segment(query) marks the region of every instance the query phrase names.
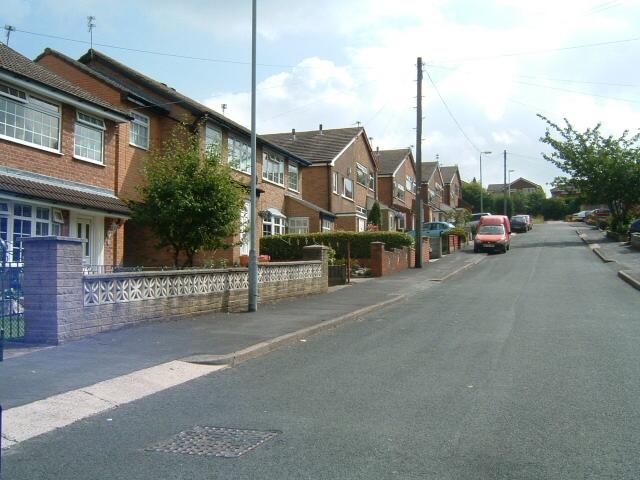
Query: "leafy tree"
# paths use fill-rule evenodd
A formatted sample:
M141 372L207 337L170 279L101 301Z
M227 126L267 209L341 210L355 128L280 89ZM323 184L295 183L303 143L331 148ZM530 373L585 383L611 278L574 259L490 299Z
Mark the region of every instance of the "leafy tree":
M480 194L481 188L478 182L472 181L471 183L462 183L462 198L472 206L472 212L480 212ZM486 211L492 204L492 196L486 189L482 189L483 193L483 203Z
M541 206L541 213L546 220L560 220L570 213L567 203L564 199L556 197L557 198L552 198L546 199Z
M368 215L368 223L375 225L380 229L382 225L382 219L380 206L378 202L379 201L375 201Z
M138 202L130 202L133 219L151 230L158 240L158 248L170 247L173 251L174 266L179 266L180 254L187 256L184 266L192 266L195 254L202 250L214 250L231 246L226 240L239 232L241 210L244 196L243 187L233 179L230 168L221 162L219 152L213 149L203 151L198 135L193 133L184 125L178 125L159 149L152 150L144 163L145 184L139 189L142 199Z
M631 136L627 130L618 138L602 136L600 124L583 132L576 131L566 118L562 127L552 122L542 115L537 115L548 124L541 141L552 147L554 151L550 154L543 154L544 158L555 165L570 177L558 179L560 182L577 187L589 202L607 204L612 212L612 230L619 230L629 219L629 213L633 205L640 203L640 148L638 144L640 133Z

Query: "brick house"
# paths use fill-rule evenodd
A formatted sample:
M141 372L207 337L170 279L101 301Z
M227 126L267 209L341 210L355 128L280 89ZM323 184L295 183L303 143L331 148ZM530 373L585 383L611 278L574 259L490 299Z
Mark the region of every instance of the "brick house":
M286 150L310 162L311 166L305 170L302 180L302 199L318 207L318 212L309 212L313 217L309 224L309 231L328 231L332 230L365 231L367 227L367 213L377 197L376 187L378 166L364 128L345 128L324 130L320 124L319 129L312 131L270 134L261 136Z
M51 49L46 49L35 61L96 95L113 103L133 117L131 121L121 126L121 136L127 139L120 154L117 195L126 200L138 200L137 188L143 183L142 163L150 148L160 147L163 140L179 122L186 123L203 138L203 148L213 147L219 149L222 159L230 164L238 181L248 186L250 182L250 130L164 84L153 79L95 50L90 50L77 61ZM258 191L258 236L294 232L310 231L314 226L304 222L311 207L302 200L304 189L302 168L312 163L258 136L257 161ZM169 266L172 262L171 251L155 249L155 241L148 231L132 222L125 224L124 265ZM249 247L248 235L244 233L233 239L237 246L219 252L200 252L194 261L200 264L209 260L226 260L237 264L241 255L247 255ZM248 224L250 207L248 193L241 219L244 226Z
M422 162L422 187L421 191L423 202L426 204L424 221L445 221L446 213L444 209L449 207L443 207L444 187L444 181L438 161L432 162Z
M509 188L511 193L517 193L515 192L525 193L525 194L534 192L539 190L543 190L541 186L535 183L521 177L509 184ZM496 194L502 194L506 191L505 184L491 184L487 186L487 190L491 193Z
M123 257L123 224L129 213L128 206L117 197L118 183L117 152L123 148L118 126L130 121L128 113L120 107L85 90L0 43L0 233L4 261L22 262L22 237L58 235L79 237L86 240L83 247L85 265L120 264Z
M453 166L442 166L440 170L444 181L444 191L443 202L452 208L462 208L462 183L458 167L459 166L455 165Z
M414 229L414 212L416 197L416 174L415 165L411 149L406 149L385 150L377 152L379 169L378 180L378 197L383 207L383 230L405 231Z

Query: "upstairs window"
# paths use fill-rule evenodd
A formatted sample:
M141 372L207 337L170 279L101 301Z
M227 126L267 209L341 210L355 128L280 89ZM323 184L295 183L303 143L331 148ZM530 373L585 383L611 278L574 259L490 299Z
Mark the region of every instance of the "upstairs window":
M280 185L284 186L284 161L283 157L274 153L267 151L264 155L262 178Z
M339 182L339 173L334 171L332 175L333 179L333 193L339 194L340 193Z
M149 148L150 136L150 120L147 116L134 112L130 112L133 118L130 123L130 144L146 150Z
M375 177L372 172L369 175L369 189L376 191L375 190Z
M105 124L103 120L78 111L74 131L74 157L83 160L99 164L103 164L103 149Z
M59 105L31 95L24 91L0 83L0 137L58 152L60 148L60 133L61 109Z
M299 168L297 164L289 163L288 166L288 189L296 192L299 192Z
M369 176L367 168L359 164L356 164L356 179L357 183L361 185L366 187L368 183L368 176Z
M396 186L396 195L394 196L400 200L404 201L405 197L405 188L403 184L397 183Z
M413 177L411 176L406 176L406 185L405 183L406 190L412 193L416 192L415 191L415 181Z
M353 200L354 198L354 189L353 180L352 180L348 178L344 178L343 181L343 196L349 199Z
M238 139L229 136L228 141L228 164L234 169L246 173L251 173L251 152L250 145Z
M222 135L221 130L211 125L206 125L205 130L205 147L207 150L214 149L219 152L220 148L222 144Z

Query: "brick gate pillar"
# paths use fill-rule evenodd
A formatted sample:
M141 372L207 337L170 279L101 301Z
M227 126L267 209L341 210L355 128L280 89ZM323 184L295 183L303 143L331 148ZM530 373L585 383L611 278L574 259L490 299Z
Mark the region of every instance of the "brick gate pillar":
M83 247L83 239L65 237L49 236L47 237L34 237L22 239L24 254L24 276L23 281L25 332L25 340L30 343L39 343L56 344L67 336L73 319L83 310L83 273L82 269Z

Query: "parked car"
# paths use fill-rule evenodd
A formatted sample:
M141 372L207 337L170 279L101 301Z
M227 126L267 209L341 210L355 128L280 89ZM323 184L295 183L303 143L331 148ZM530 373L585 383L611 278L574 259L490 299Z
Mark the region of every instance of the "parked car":
M576 222L576 221L583 222L586 220L587 214L591 211L581 211L571 215L571 221Z
M481 217L491 215L491 213L475 213L474 215L473 213L470 221L469 224L473 230L477 229L477 227L479 223Z
M474 243L474 252L477 253L484 250L488 250L506 253L510 249L511 227L508 217L501 215L490 215L481 217Z
M533 226L533 217L532 219L531 215L525 214L521 215L524 216L527 220L528 226L528 230L532 230Z
M438 221L433 222L426 222L422 224L422 237L431 237L433 238L440 237L444 231L448 230L455 227L454 225L448 222ZM415 231L410 231L409 234L415 237Z
M640 218L636 218L638 219L633 220L629 226L628 233L630 235L633 233L640 233Z
M529 222L526 215L516 215L510 218L511 227L512 231L522 232L524 233L529 230Z

